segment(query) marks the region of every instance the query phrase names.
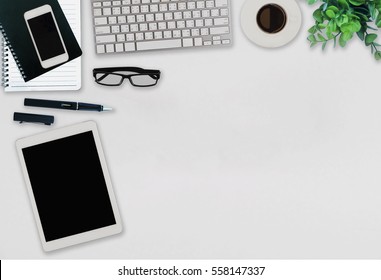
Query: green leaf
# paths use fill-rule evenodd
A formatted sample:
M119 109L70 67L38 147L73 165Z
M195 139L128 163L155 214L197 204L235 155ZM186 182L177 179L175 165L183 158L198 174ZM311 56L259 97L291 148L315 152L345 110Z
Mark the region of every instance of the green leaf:
M334 12L334 13L338 13L339 11L339 9L335 6L332 5L328 7L327 10L330 10Z
M365 0L349 0L350 3L355 6L360 6L364 4L365 2Z
M325 46L326 48L327 41L325 41L322 45L322 49L324 52Z
M328 40L330 40L334 38L334 35L330 32L326 31L326 33Z
M325 42L326 41L325 37L321 34L319 33L318 35L317 33L318 41Z
M340 29L343 33L348 32L354 32L353 29L352 24L350 23L347 23L343 24L340 28Z
M321 12L320 9L318 9L314 11L313 16L316 21L316 22L321 23L323 23L324 20Z
M316 3L318 1L316 0L307 0L307 3L310 5L312 5Z
M361 12L365 14L369 14L369 5L373 5L371 1L368 0L366 1L368 6L365 5L359 6L353 9L360 12Z
M330 10L328 10L324 13L326 13L327 17L331 19L334 18L335 18L336 15L334 11Z
M361 29L360 30L360 31L365 33L367 31L367 27L366 23L363 22L362 25Z
M345 0L338 0L339 5L344 9L348 9L349 7L349 5L347 1Z
M344 24L348 23L349 19L347 15L342 15L337 19L336 20L337 26L341 27Z
M339 40L339 44L341 47L345 47L347 43L347 41L343 39L343 34L341 34Z
M375 8L375 4L371 2L371 3L368 4L368 12L369 10L370 17L374 19L376 16L376 12L377 10Z
M310 46L311 48L315 46L317 43L318 42L311 42Z
M369 20L369 17L366 15L360 12L355 12L355 13L358 17L359 20L366 22Z
M360 20L360 17L354 14L350 14L349 16L350 20L357 19L355 20Z
M377 34L367 34L365 38L365 42L366 46L368 46L372 44L375 40L377 38Z
M316 32L317 30L315 26L312 26L309 30L308 28L308 32L311 34L317 33Z
M360 21L356 20L353 20L352 23L352 31L354 32L358 32L360 31L362 27Z
M351 32L343 32L341 36L343 39L343 40L348 41L352 39L353 35L353 33Z
M356 21L352 21L341 25L340 30L343 32L349 32L353 33L358 32L361 30L361 23L359 21L355 20Z
M363 41L364 41L365 37L365 33L361 31L360 31L358 32L357 33L357 34L360 40Z
M314 43L318 42L317 41L314 35L309 35L307 39L312 43L316 42Z
M377 15L377 11L375 8L374 10L371 14L371 18L374 19L375 19Z
M318 28L321 29L327 28L325 27L328 25L325 24L318 24Z
M377 27L381 28L381 13L379 13L376 19L375 23Z
M332 20L332 32L339 32L339 29L337 25L336 21Z
M377 51L374 55L375 59L377 60L381 60L381 51Z

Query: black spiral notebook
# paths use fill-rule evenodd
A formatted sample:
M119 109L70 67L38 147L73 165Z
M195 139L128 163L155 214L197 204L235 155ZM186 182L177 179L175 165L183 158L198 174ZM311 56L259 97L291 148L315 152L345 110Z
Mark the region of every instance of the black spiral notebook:
M24 18L24 13L31 10L47 4L51 6L53 12L61 33L62 39L66 47L69 58L65 63L66 63L82 55L82 51L64 14L57 0L0 0L0 30L5 40L5 43L11 52L23 78L25 82L29 81L63 64L58 65L48 68L43 68L40 62Z

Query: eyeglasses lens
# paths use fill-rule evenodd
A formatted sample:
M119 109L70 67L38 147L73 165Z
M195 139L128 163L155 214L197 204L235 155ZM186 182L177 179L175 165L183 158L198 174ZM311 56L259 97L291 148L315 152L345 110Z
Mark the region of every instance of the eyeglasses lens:
M118 85L122 83L123 77L118 75L111 74L105 73L98 73L97 72L96 77L97 82L106 85Z
M132 84L138 86L151 86L156 85L157 81L157 80L156 76L145 74L144 75L140 75L132 76L131 79Z

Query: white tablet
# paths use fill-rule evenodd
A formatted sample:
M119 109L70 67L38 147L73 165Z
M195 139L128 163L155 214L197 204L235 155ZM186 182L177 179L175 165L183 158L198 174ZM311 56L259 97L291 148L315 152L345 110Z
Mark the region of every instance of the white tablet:
M106 162L96 124L92 122L86 122L72 126L18 140L16 145L32 206L42 244L45 251L50 251L120 233L122 229L121 221Z

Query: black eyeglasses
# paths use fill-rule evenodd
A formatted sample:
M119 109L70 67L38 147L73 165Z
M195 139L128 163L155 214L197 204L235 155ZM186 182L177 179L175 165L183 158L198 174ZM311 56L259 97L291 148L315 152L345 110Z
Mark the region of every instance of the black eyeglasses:
M161 72L158 70L145 69L137 67L118 67L114 68L97 68L93 69L93 75L97 83L101 85L110 86L119 86L123 84L124 79L128 79L133 86L140 87L148 87L155 86L160 78Z

